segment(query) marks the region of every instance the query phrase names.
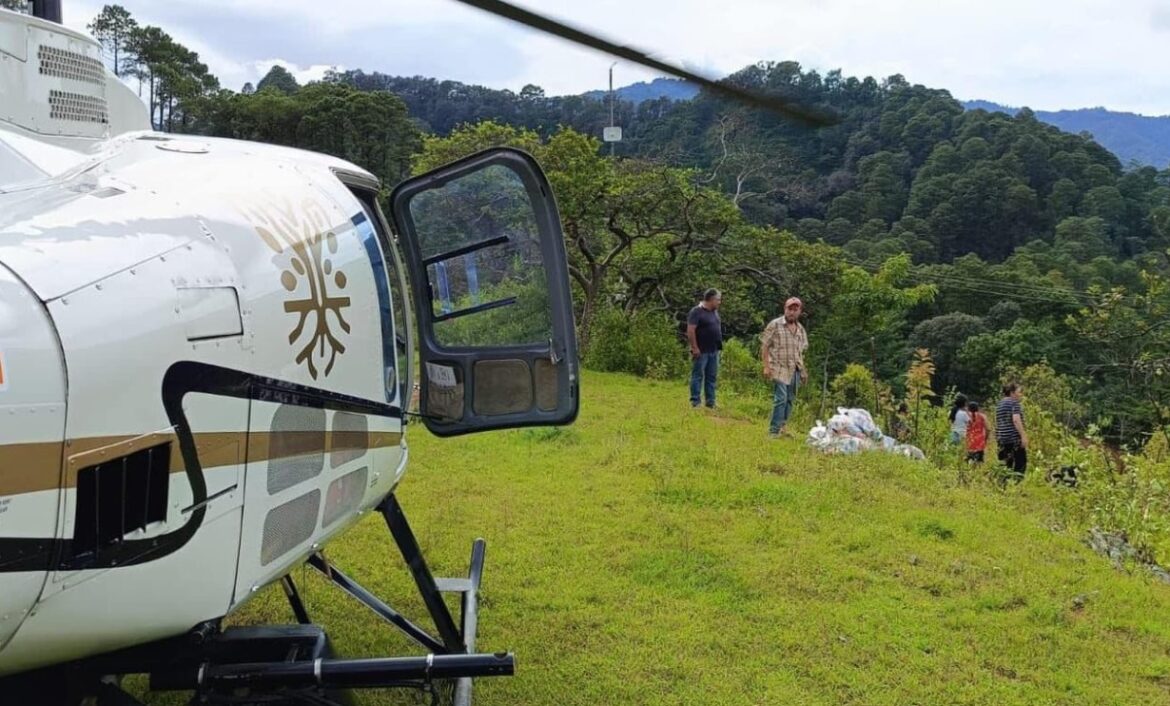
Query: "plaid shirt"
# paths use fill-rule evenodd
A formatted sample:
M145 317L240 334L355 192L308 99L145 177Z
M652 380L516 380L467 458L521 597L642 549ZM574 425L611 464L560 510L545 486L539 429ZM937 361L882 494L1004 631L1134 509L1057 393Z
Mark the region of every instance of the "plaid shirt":
M773 380L785 384L790 384L796 371L804 368L803 355L808 346L807 335L803 326L797 322L795 334L789 329L784 318L780 317L770 322L764 330L762 338Z

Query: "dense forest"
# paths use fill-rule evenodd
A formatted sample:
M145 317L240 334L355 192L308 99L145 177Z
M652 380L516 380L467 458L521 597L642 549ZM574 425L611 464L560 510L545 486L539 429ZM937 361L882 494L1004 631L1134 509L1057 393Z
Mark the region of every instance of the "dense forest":
M609 105L589 96L549 97L536 85L514 92L433 79L348 71L302 87L281 67L239 93L223 89L196 56L155 27L140 27L117 6L108 6L92 26L120 70L139 80L159 129L272 142L328 152L357 162L391 184L414 171L492 144L516 144L536 154L550 174L564 221L587 360L596 366L675 375L686 359L675 338L679 322L707 285L725 289L724 320L728 334L740 339L728 356L759 350L753 340L789 293L805 299L817 377L841 391L863 373L879 408L909 393L907 371L929 351L934 399L957 389L986 400L1007 374L1040 380L1067 425L1100 432L1118 444L1143 444L1156 433L1170 439L1170 290L1166 253L1170 243L1170 170L1124 167L1118 158L1085 135L1062 132L1024 109L1014 114L966 109L945 90L915 85L898 75L879 80L806 70L795 62L761 62L724 79L757 92L781 95L833 111L838 124L815 130L702 93L690 100L619 101L614 110L625 135L614 154L596 138L609 120Z
M1036 117L1065 131L1074 133L1087 132L1096 140L1116 154L1124 164L1164 166L1170 163L1170 115L1150 116L1096 107L1050 111L1035 111ZM1013 115L1020 109L981 100L963 102L967 109L982 109L992 112L1002 112Z

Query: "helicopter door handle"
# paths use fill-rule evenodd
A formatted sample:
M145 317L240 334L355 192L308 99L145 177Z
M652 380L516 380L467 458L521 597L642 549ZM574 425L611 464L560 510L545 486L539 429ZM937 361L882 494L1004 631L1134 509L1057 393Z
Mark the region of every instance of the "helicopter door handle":
M551 362L554 366L560 363L564 359L558 355L555 348L554 341L551 337L549 340L549 357Z

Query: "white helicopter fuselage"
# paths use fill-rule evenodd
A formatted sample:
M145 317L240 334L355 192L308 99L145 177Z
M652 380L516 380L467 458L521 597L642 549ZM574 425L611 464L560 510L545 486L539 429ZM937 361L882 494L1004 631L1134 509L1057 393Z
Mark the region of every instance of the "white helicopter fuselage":
M345 161L291 149L225 140L181 138L151 132L140 103L100 68L100 48L89 38L41 21L0 11L0 676L182 633L203 621L231 613L260 587L279 578L394 489L406 467L402 381L392 311L404 303L398 256L372 201L378 185L375 177Z

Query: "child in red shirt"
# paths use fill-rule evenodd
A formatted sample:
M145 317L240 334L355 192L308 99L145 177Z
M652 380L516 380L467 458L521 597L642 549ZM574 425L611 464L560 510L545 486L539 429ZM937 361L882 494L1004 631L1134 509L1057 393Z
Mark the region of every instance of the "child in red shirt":
M983 462L987 438L988 425L986 416L980 411L977 403L970 401L968 408L971 417L968 425L966 437L967 453L968 462L979 464Z

